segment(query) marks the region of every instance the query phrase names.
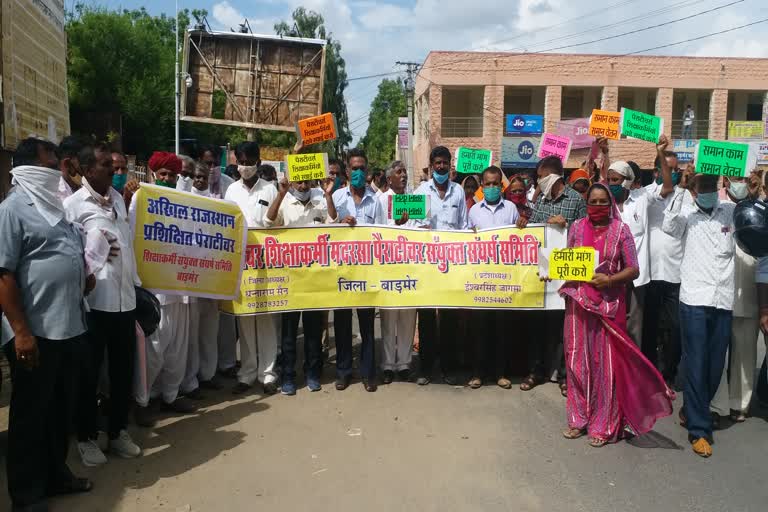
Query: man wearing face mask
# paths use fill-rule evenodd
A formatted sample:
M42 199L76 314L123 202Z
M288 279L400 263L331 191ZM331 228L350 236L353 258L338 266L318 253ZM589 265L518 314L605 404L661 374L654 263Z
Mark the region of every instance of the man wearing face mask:
M61 178L59 181L57 194L62 201L69 197L82 187L82 175L78 155L85 145L81 140L74 136L68 136L63 139L58 147L59 161L59 169L61 172Z
M348 152L348 163L350 170L349 187L341 189L333 194L333 200L340 222L350 226L375 224L381 217L381 205L376 199L375 192L366 184L368 159L363 150L355 148ZM350 385L352 369L352 309L338 310L334 311L334 328L336 340L337 360L337 369L336 390L343 390ZM376 375L374 325L375 308L357 308L357 313L362 341L360 360L360 371L364 388L369 392L377 391Z
M731 337L734 299L734 262L733 215L735 203L718 201L717 185L718 176L698 174L693 179L694 206L684 206L684 190L677 189L665 213L663 229L666 233L682 241L683 253L680 269L680 318L683 354L684 403L680 414L681 424L687 427L694 452L703 457L712 456L713 421L710 411L710 404L716 393L724 366ZM671 178L671 170L665 165L662 171Z
M432 171L432 178L418 187L414 194L428 196L430 203L430 218L418 222L421 228L443 230L462 230L467 228L467 211L465 194L462 186L450 180L451 160L450 150L443 146L437 146L431 150L429 161ZM458 381L454 374L457 370L456 353L456 336L459 331L458 315L455 310L420 309L418 315L420 372L416 383L420 385L430 384L434 363L439 358L444 382L454 386Z
M238 373L238 385L233 389L233 394L242 394L248 391L256 381L262 382L265 394L277 393L277 372L276 363L279 334L277 321L281 318L279 314L260 314L262 315L236 317L240 335L242 365ZM225 199L238 204L245 217L248 227L266 227L265 220L269 208L276 199L278 192L272 183L260 179L258 172L260 164L260 152L258 144L254 142L244 142L237 146L238 171L241 176L240 180L228 188ZM235 340L221 340L225 343L231 343Z
M112 165L114 173L112 177L112 188L113 188L122 195L124 191L128 176L128 171L127 160L125 156L122 152L113 150L111 154L112 160Z
M323 189L311 188L312 182L306 181L289 183L284 176L279 183L277 196L270 206L265 216L264 223L266 227L300 227L335 223L337 219L337 212L332 198L333 180L324 180ZM297 356L296 351L299 321L303 319L305 362L305 377L309 390L315 392L321 390L320 378L323 364L321 343L324 311L282 312L281 346L282 350L282 394L292 396L296 394L296 372L295 367Z
M196 167L196 163L194 159L185 155L179 155L182 165L181 171L178 177L176 188L181 191L190 192L192 191L192 184L193 176Z
M732 421L740 423L746 420L754 386L755 369L757 365L757 339L760 326L760 322L757 305L758 295L755 274L757 267L757 260L743 251L738 244L735 244L734 273L734 297L733 320L727 365L722 374L719 386L710 408L712 412L721 416L729 416ZM727 196L726 202L738 203L743 200L754 200L759 198L761 183L760 175L756 171L749 178L737 177L723 178Z

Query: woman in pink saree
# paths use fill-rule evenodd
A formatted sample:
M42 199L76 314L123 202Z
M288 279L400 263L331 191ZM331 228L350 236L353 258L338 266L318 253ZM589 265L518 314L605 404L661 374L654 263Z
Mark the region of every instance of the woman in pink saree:
M588 217L576 221L569 230L568 247L594 247L599 264L591 282L566 282L559 291L566 301L564 332L565 353L568 382L567 409L568 429L562 433L567 439L576 439L588 433L590 445L599 447L629 435L641 435L651 430L657 419L671 414L674 395L653 365L647 361L626 332L626 285L634 280L639 273L636 251L632 234L616 212L609 190L603 184L594 184L587 192Z

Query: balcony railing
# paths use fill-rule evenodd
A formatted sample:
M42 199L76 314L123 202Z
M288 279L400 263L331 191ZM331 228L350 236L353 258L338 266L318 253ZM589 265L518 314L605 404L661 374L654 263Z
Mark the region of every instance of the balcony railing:
M483 116L476 117L442 117L441 136L445 138L458 137L483 137Z
M684 127L682 119L672 120L672 131L671 129L672 139L698 139L707 138L709 134L709 119L694 120L690 128L690 132Z

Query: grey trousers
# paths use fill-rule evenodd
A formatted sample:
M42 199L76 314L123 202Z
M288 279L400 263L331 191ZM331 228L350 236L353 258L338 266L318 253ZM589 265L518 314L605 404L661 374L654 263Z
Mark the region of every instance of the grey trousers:
M647 284L639 287L628 287L627 308L627 321L628 333L639 349L642 343L644 309Z

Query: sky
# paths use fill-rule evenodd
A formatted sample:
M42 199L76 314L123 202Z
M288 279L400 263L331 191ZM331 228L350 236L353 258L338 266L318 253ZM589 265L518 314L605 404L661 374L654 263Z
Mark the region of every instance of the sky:
M214 30L230 30L247 18L254 33L272 34L275 22L290 19L291 12L299 5L322 14L333 37L340 41L350 80L346 95L354 142L363 136L368 124L368 111L382 77L354 80L371 75L399 71L396 61L423 62L430 51L451 50L545 52L564 46L578 45L556 51L570 53L628 53L686 40L744 25L768 18L768 0L603 0L599 3L574 0L274 0L179 0L179 8L206 9L209 13L208 20ZM768 21L739 30L655 51L646 54L747 57L768 57ZM144 5L137 0L90 0L95 3L112 8L135 8ZM175 12L174 1L155 0L146 8L154 14ZM604 41L598 39L662 24L667 25Z

